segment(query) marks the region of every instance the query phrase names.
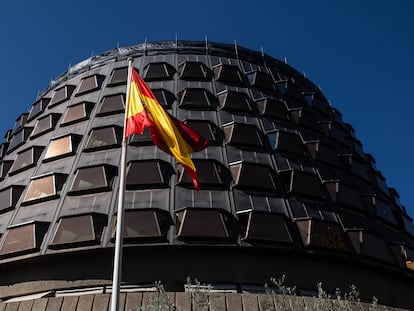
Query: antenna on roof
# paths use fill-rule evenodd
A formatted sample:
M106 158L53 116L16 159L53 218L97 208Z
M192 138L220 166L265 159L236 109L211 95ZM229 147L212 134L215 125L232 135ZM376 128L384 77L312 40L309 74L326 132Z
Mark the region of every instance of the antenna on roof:
M287 57L284 57L284 60L285 64L288 64Z
M208 51L208 38L206 33L205 35L205 47L207 53Z
M265 54L264 56L264 49L262 45L261 47L261 54L264 59Z
M176 32L175 37L175 41L176 49L178 49L178 35Z
M235 49L236 57L239 58L238 49L237 42L238 41L234 40L234 45Z
M121 48L120 47L120 44L121 43L117 42L117 49Z
M305 71L303 71L303 76L306 78L307 77Z
M147 45L147 37L145 37L144 42L144 55L146 55Z

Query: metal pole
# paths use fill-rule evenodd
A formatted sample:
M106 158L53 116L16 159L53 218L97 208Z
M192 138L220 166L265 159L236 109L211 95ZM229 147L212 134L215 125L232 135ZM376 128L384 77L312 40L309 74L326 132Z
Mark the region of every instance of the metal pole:
M121 149L121 158L119 170L120 179L119 186L118 204L117 213L116 239L115 244L114 264L113 273L113 278L111 300L111 311L119 311L120 289L122 270L122 262L123 240L124 205L125 184L126 166L127 138L125 138L126 124L126 116L124 119L124 130ZM130 59L128 66L128 77L126 95L126 110L129 104L130 106L129 99L130 83L132 63L132 59Z

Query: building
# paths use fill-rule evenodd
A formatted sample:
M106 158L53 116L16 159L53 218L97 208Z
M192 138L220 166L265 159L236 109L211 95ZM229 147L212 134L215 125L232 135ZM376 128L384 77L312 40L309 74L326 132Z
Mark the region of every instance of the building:
M344 290L351 284L356 284L364 300L376 295L384 305L406 308L414 307L413 289L414 225L399 201L396 190L388 187L372 156L364 151L351 126L342 120L340 112L330 105L320 90L310 81L287 64L266 55L237 46L207 42L173 41L148 43L108 51L77 64L52 81L27 112L21 114L1 145L0 181L0 297L3 301L2 308L56 310L67 308L88 309L82 303L104 311L107 307L112 275L114 236L119 179L118 172L124 113L128 58L133 58L133 65L148 83L164 108L209 139L210 147L193 155L201 186L201 191L194 191L191 180L175 160L154 146L148 133L130 138L128 149L125 213L123 289L125 300L160 280L165 288L182 298L187 277L195 278L217 290L232 292L236 300L245 292L258 292L271 277L287 276L287 282L297 287L299 296L312 295L321 280L327 291Z

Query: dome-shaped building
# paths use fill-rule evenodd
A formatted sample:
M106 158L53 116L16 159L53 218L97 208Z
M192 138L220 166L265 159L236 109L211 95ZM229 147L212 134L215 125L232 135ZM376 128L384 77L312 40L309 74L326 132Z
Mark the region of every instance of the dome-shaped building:
M172 41L140 44L135 46L114 49L77 64L51 82L28 111L19 116L0 148L0 289L1 309L12 305L17 310L107 310L112 276L122 134L123 130L128 59L132 58L134 67L149 85L160 102L170 113L209 139L209 147L192 155L198 174L201 191L195 191L190 177L172 157L154 146L148 132L130 137L128 144L125 204L123 273L122 277L123 309L136 309L145 296L142 291L158 280L173 294L177 306L185 305L184 285L187 278L198 279L224 295L221 299L223 310L261 310L260 299L247 293L259 290L270 278L285 274L289 283L296 285L298 296L312 295L317 283L322 281L326 290L346 289L349 284L355 284L364 300L376 295L384 305L413 308L414 272L414 227L394 189L388 187L372 156L365 153L350 124L344 122L339 111L332 107L316 86L290 66L266 55L237 46L207 42Z

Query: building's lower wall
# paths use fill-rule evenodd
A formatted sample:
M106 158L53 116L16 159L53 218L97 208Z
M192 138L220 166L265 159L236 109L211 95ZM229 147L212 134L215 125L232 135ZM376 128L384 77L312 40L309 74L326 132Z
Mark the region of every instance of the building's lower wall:
M314 255L300 256L292 252L264 249L252 249L236 247L181 246L126 247L124 253L122 280L124 285L152 285L159 280L169 292L183 292L187 278L198 279L201 283L233 287L237 292L241 292L253 285L263 287L271 278L286 275L286 286L296 286L300 293L317 295L317 283L322 282L324 290L333 293L337 287L344 293L348 291L349 285L353 284L359 289L362 300L369 301L375 296L382 304L410 309L414 306L414 276L380 264L357 264L341 257L334 259ZM99 286L107 288L111 285L113 249L98 249L94 252L73 252L69 254L57 254L16 261L0 266L0 299L6 301L11 298L24 296L42 292Z
M378 310L401 311L410 309L403 309L390 307L386 307L379 305L374 309L372 303L358 302L353 302L348 304L344 301L339 302L335 300L328 301L310 297L284 297L280 295L244 293L213 293L207 294L203 293L193 294L181 292L169 292L165 293L149 292L131 292L120 294L120 306L119 311L151 311L166 310L189 311L193 310L202 311L258 311L289 310L295 311L310 310L325 310L323 306L331 305L331 310L337 308L343 310ZM29 311L89 311L93 310L100 311L110 310L111 302L111 296L108 292L107 294L92 294L76 296L52 297L35 299L5 303L0 303L0 310ZM340 307L349 306L349 309L343 309Z

